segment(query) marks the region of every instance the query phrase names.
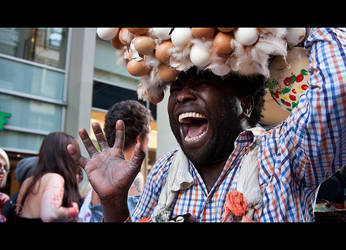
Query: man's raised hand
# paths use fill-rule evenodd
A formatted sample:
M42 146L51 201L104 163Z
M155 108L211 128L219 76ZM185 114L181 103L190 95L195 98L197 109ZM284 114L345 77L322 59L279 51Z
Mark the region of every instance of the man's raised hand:
M81 139L90 157L89 161L84 157L80 157L76 154L76 150L72 144L69 144L67 148L73 159L83 167L93 188L100 198L104 210L105 203L107 207L110 207L121 200L122 205L126 206L127 193L133 181L140 170L145 154L141 149L141 143L137 143L135 147L134 153L130 161L126 161L124 157L124 148L125 126L122 120L118 120L116 124L116 132L115 141L113 147L109 147L99 123L92 123L92 128L100 148L101 152L98 151L91 140L86 130L82 128L78 131ZM119 209L119 202L114 209L115 210ZM121 210L125 209L121 207Z

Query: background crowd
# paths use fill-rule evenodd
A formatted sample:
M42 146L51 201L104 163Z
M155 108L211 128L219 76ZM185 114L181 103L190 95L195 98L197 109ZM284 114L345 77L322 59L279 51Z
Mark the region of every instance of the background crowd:
M80 148L77 139L63 132L53 132L44 137L38 156L28 157L19 161L15 170L15 177L20 185L19 191L11 196L5 193L0 192L0 222L102 222L102 209L98 195L91 187L85 197L81 196L82 183L88 183L87 178L80 166L74 162L67 150L67 144L73 144L80 155ZM149 141L150 123L153 118L150 110L137 101L129 100L116 103L109 109L105 118L104 132L110 146L114 145L115 133L115 124L117 120L123 120L126 126L124 149L124 155L126 159L131 159L134 147L138 141L142 141L143 149L145 153ZM144 177L140 172L135 179L128 193L128 209L133 212L144 185ZM6 152L0 148L0 190L5 186L10 168L10 163Z
M0 192L0 218L0 222L23 222L27 221L50 222L102 222L102 208L97 194L89 184L89 190L85 196L81 197L81 190L89 183L81 167L75 164L67 150L67 144L72 143L79 149L78 140L63 132L51 132L43 141L38 156L26 157L19 161L15 170L15 177L21 188L13 196ZM126 159L130 159L133 153L136 142L141 139L145 148L148 144L150 128L149 124L153 120L150 110L145 107L137 101L129 100L114 104L109 110L105 118L105 126L104 131L109 145L113 146L115 137L115 122L120 119L124 121L126 125L124 152ZM320 186L317 198L318 204L316 208L317 212L335 211L337 209L343 209L345 201L346 175L345 167L332 176ZM128 193L128 207L131 214L133 212L144 186L144 176L139 172ZM10 162L5 151L0 148L0 190L5 187L10 167ZM320 217L320 221L327 221L327 217Z

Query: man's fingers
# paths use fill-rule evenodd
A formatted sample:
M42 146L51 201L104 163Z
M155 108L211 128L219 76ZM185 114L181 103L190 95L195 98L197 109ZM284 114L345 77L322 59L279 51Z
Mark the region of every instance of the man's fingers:
M114 150L116 155L124 156L123 155L124 144L125 136L125 125L123 121L122 120L118 120L116 123L116 127L115 140L113 147Z
M80 158L74 145L72 144L68 144L67 146L67 150L73 159L76 163L77 165L79 162L79 158Z
M90 157L96 153L98 152L96 148L92 142L87 132L84 128L80 129L79 129L78 133Z
M142 150L142 146L140 142L137 142L135 146L134 153L130 161L130 165L134 167L139 169L140 168L145 157L145 153Z
M87 162L87 159L85 157L81 156L76 152L78 152L74 146L73 144L68 144L67 146L67 150L76 164L81 166L84 170L84 168Z
M92 123L92 128L94 132L96 138L101 150L102 151L109 148L109 146L104 135L101 127L99 123L95 122Z

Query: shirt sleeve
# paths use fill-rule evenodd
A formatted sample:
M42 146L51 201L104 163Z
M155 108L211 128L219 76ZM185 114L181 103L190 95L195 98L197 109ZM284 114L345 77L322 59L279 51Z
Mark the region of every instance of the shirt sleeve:
M101 204L94 205L93 206L91 202L90 202L88 206L88 207L90 210L91 215L90 216L90 221L91 223L98 222L102 222L103 215L102 208Z
M298 105L286 121L286 133L295 145L295 152L303 152L310 164L297 164L293 167L295 172L303 175L304 181L312 188L316 187L322 182L346 164L346 128L345 120L346 98L345 79L346 81L346 59L345 54L346 30L333 28L312 28L305 44L305 48L309 57L309 72L310 76L309 81L310 88L302 95Z

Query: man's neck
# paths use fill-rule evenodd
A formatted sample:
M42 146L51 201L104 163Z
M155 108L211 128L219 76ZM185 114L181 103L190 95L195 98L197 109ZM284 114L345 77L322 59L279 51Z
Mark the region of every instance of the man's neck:
M219 177L226 163L227 159L225 159L225 160L215 164L211 164L202 166L201 165L197 166L195 166L197 170L201 176L206 186L208 193L209 193L212 188Z
M130 146L124 150L124 156L125 160L130 161L132 157L134 151L135 145L135 144L131 146Z

